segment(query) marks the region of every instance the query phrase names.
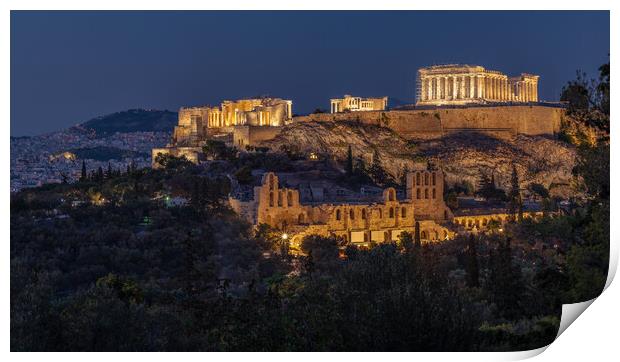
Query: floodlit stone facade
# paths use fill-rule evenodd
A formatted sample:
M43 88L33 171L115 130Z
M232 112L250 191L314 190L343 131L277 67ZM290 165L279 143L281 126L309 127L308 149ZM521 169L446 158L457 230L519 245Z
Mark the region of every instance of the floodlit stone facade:
M184 107L179 110L179 121L174 130L172 144L179 146L195 146L206 138L211 128L215 132L232 133L232 128L238 126L253 126L257 127L268 126L281 127L292 120L292 101L278 98L254 98L234 101L223 101L219 107L202 106L198 107Z
M301 204L299 190L279 187L279 177L272 173L264 173L260 186L255 187L253 200L245 203L231 198L231 205L238 213L247 218L256 225L264 223L281 230L290 236L292 245L298 244L304 236L312 234L341 237L358 246L368 246L372 243L397 241L403 231L414 233L416 226L420 228L422 240L426 242L443 240L454 236L454 232L443 225L452 219L453 215L443 200L443 173L438 170L417 172L423 179L428 178L429 182L425 189L430 191L415 199L398 200L395 188L385 189L380 200L370 203L341 203ZM416 195L417 189L409 190L414 185L408 185L407 195ZM422 212L415 212L418 207ZM435 180L434 186L431 180Z
M340 237L357 246L369 246L373 243L398 241L403 230L414 235L419 228L421 242L437 242L455 237L457 231L477 232L488 228L492 222L501 229L503 224L510 221L512 217L504 212L493 211L455 216L443 199L444 179L443 170L417 170L407 174L406 195L405 199L399 200L395 188L385 188L381 197L373 202L349 202L301 203L299 190L280 186L278 176L271 172L263 174L261 185L254 188L253 200L244 202L231 197L229 201L232 208L239 214L255 225L266 224L280 230L289 240L292 247L298 249L302 239L307 235L333 236ZM543 212L524 212L524 217L529 218L541 217Z
M210 136L231 136L233 144L242 150L245 146L258 143L264 140L274 138L283 126L292 121L292 101L278 98L253 98L234 101L223 101L219 107L204 106L196 107L182 107L178 114L178 124L174 129L171 141L165 148L152 149L152 167L159 167L156 161L158 154L168 154L178 157L183 156L195 163L199 162L202 151L202 147Z
M365 98L348 95L345 95L344 98L332 99L330 101L331 105L330 109L330 113L338 113L350 111L381 111L387 109L388 101L388 97Z
M439 65L422 68L418 70L417 78L416 105L441 105L498 102L538 102L538 75L524 73L516 77L510 77L498 71L485 69L484 67L476 65L465 65L454 64L450 65Z

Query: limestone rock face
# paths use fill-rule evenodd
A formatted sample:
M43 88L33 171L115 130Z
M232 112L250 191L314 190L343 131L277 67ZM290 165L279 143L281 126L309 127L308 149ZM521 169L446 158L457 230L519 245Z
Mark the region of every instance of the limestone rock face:
M452 133L442 138L430 140L406 140L388 128L354 122L328 122L310 121L294 123L285 127L277 137L262 144L276 151L283 146L293 147L304 153L314 152L342 160L346 158L348 146L351 145L354 158L363 158L367 165L371 164L374 154L378 154L381 166L394 178L399 180L405 169L412 170L417 165L428 160L443 168L448 185L466 180L476 186L481 173L494 177L497 186L509 190L513 161L516 166L523 190L531 183L541 183L553 193L562 196L571 196L570 185L573 179L571 171L575 162L576 149L550 137L517 135L511 139L499 139L474 132Z

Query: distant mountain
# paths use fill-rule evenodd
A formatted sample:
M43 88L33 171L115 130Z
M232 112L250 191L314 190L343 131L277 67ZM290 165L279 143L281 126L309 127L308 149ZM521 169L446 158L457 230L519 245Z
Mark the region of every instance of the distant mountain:
M134 132L171 132L177 123L178 113L165 110L156 110L130 109L130 110L118 112L94 118L78 126L78 127L95 133L96 137L105 137L113 134L117 132L125 133Z

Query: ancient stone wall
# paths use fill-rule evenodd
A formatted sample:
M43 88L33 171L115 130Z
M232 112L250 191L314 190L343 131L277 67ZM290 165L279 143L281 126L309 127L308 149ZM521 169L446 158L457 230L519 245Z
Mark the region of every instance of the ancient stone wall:
M263 126L236 126L232 127L233 139L233 143L237 148L244 149L246 145L256 145L263 141L269 140L275 138L281 131L283 127L277 126L271 126L267 127Z
M327 114L326 113L295 117L292 122L319 121L340 121L347 120L386 126L408 139L428 139L439 138L449 133L462 132L479 132L502 138L509 138L516 134L552 136L559 131L561 120L565 112L563 108L538 105L525 105L521 106L470 107L460 108L436 108L416 110L373 111L363 112Z

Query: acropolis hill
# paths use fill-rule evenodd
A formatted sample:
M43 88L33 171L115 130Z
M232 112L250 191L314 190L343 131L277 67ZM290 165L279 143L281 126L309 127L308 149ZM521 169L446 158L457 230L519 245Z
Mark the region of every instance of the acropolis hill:
M402 194L391 188L384 189L381 195L367 201L366 191L349 190L353 199L344 201L331 194L325 175L289 173L286 183L293 186L295 178L303 181L294 188L278 187L278 175L265 172L261 185L254 188L253 196L230 197L231 207L254 224L263 223L292 232L291 241L300 240L305 234L335 235L361 244L397 239L402 231L421 231L422 239L437 240L448 238L459 228L484 227L489 220L506 221L504 211L486 210L455 215L443 202L443 184L469 183L475 186L482 174L493 178L495 185L508 190L514 165L525 188L532 183L542 184L554 195L568 197L575 151L556 139L565 115L563 104L538 102L538 76L524 73L514 78L480 66L451 65L422 68L418 72L415 106L387 110L388 98L353 95L329 99L330 112L293 117L293 101L282 98L259 98L223 101L219 107L207 106L181 108L172 141L166 148L153 150L154 167L159 153L183 156L196 163L206 160L202 148L209 139L222 140L241 151L253 152L253 147L260 146L273 151L294 150L311 162L317 160L344 160L350 148L355 158L366 164L378 164L394 180L408 179L406 193ZM431 171L419 167L427 161L440 167ZM422 185L421 174L424 188L414 189L412 185ZM313 196L307 197L307 188Z

